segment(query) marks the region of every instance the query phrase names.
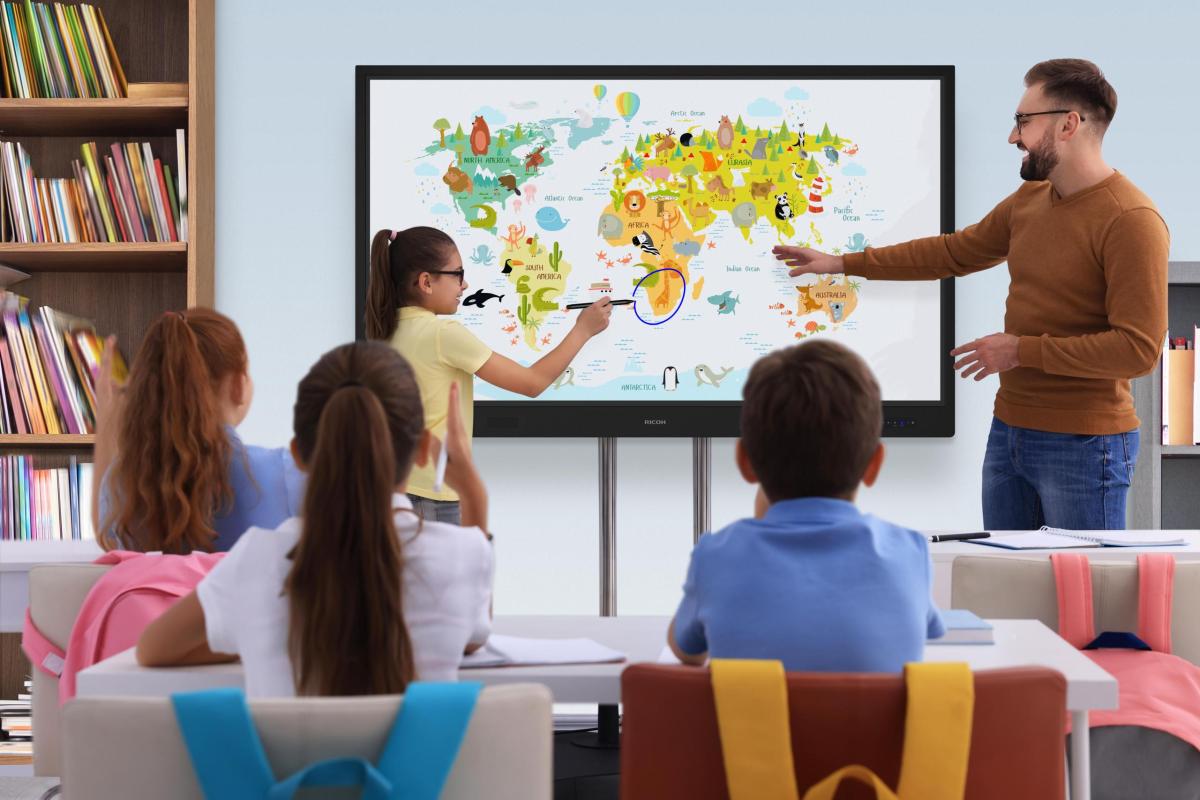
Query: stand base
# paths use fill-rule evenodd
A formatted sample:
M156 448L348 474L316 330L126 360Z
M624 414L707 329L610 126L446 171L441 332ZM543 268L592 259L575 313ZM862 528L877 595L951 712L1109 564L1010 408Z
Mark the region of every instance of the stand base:
M599 705L598 710L598 731L575 734L569 737L570 743L575 746L590 749L613 750L620 749L620 724L618 707L614 705Z

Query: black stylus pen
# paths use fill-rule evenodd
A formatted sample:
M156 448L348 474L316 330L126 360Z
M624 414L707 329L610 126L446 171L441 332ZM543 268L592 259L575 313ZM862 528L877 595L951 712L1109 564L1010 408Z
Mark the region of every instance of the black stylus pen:
M930 540L932 543L950 541L962 541L989 538L991 533L985 532L973 532L969 533L958 533L932 536Z
M566 305L564 309L571 310L576 310L586 308L594 304L591 302L586 302L584 303L574 303ZM613 306L629 305L635 302L633 299L618 299L610 301Z

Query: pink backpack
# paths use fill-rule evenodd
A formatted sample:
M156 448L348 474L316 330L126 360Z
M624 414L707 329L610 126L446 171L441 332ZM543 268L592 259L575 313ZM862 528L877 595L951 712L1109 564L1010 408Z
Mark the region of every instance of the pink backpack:
M181 598L191 592L225 554L221 553L194 553L187 555L174 555L112 551L100 556L93 564L115 565L97 581L88 594L75 620L65 653L46 638L35 626L27 609L21 646L34 666L51 676L59 678L59 699L62 704L75 696L75 676L79 671L135 645L145 627Z
M1117 709L1089 712L1089 725L1093 728L1109 726L1140 726L1168 733L1200 749L1200 667L1171 653L1171 618L1175 562L1173 556L1162 554L1143 554L1138 556L1139 600L1137 636L1152 649L1089 649L1082 652L1119 681L1119 705ZM1090 564L1085 555L1074 553L1056 553L1051 556L1056 584L1059 618L1059 635L1081 650L1095 640Z

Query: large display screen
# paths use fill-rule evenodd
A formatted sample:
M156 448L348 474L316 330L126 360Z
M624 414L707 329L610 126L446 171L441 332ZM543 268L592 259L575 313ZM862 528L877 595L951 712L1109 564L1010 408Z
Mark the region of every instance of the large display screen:
M641 67L480 67L358 67L358 312L360 336L369 240L376 229L431 225L448 232L459 246L468 284L455 317L496 352L529 365L561 342L580 312L565 307L606 297L630 302L614 309L610 328L590 341L567 370L536 400L515 395L476 379L476 435L736 436L741 389L756 358L775 349L824 337L845 344L868 360L884 391L888 435L948 436L954 431L951 364L952 298L949 282L869 281L851 276L790 276L770 249L788 243L841 254L952 230L952 67Z

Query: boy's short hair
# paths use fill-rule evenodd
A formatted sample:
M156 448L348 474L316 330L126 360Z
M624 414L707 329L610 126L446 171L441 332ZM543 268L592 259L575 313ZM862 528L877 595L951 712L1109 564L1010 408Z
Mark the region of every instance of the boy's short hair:
M774 351L755 362L744 387L741 417L741 444L771 502L807 496L841 497L855 491L879 443L883 422L880 386L865 361L845 346L828 341L814 341Z

